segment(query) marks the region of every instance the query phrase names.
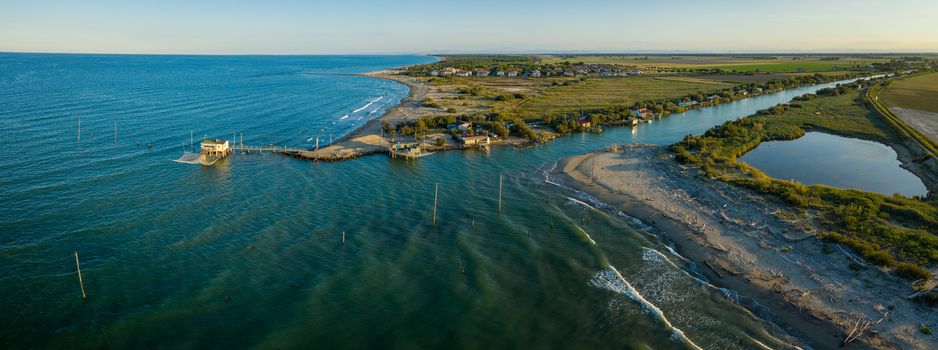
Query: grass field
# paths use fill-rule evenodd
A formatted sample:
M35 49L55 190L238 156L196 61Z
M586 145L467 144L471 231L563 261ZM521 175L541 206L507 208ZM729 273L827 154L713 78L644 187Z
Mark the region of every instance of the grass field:
M701 91L706 93L734 86L733 83L686 77L653 78L649 77L630 77L628 78L593 78L566 86L557 86L546 88L532 98L518 105L512 112L527 120L543 118L547 114L559 114L567 112L575 112L583 109L600 108L621 105L630 105L638 101L677 97Z
M762 56L748 57L720 56L647 56L624 56L605 56L585 55L583 56L545 56L541 57L543 63L554 63L566 61L593 64L617 64L647 68L722 69L726 71L783 73L788 72L817 72L830 71L835 68L845 70L866 67L873 62L887 62L887 59L856 57L844 57L837 60L824 60L819 57L800 57L795 61L793 56L779 56L774 59Z
M898 107L915 109L929 112L938 113L938 72L924 75L893 81L880 95L884 102L890 107Z

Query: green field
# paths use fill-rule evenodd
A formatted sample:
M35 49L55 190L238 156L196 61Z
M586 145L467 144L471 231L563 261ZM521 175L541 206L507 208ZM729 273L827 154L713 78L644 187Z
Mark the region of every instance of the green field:
M639 101L678 97L697 92L710 92L734 86L733 83L701 79L680 77L666 78L637 77L627 78L592 78L565 86L555 86L543 90L532 98L518 105L512 112L527 120L541 119L549 113L554 115L583 110L621 105L630 105Z
M899 107L915 109L930 112L938 113L938 72L894 81L879 94L884 102L890 107Z
M820 57L800 56L795 61L794 56L780 56L773 59L765 56L745 57L720 56L611 56L586 55L582 56L541 56L542 63L556 63L565 61L592 64L616 64L648 68L683 69L720 69L725 71L783 73L788 72L817 72L830 71L834 69L849 70L867 67L869 64L887 62L887 59L858 57L845 57L835 60L825 60Z

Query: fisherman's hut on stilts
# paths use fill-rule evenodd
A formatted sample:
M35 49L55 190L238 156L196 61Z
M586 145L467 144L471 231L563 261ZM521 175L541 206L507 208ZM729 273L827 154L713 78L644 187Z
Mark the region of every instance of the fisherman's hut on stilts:
M178 159L174 161L189 164L193 164L212 165L220 159L230 154L232 151L229 141L225 140L203 140L201 143L201 150L199 154L196 154L192 152L186 152Z

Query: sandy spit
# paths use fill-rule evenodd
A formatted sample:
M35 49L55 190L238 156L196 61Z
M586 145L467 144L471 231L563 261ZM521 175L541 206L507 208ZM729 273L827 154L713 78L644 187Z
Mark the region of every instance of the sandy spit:
M811 215L799 215L776 200L702 176L698 169L681 167L664 148L648 145L626 145L613 152L601 151L563 159L557 166L555 175L564 180L566 185L589 194L655 227L676 245L682 255L694 261L714 285L731 289L755 299L772 311L772 321L814 348L837 348L858 321L880 321L848 348L938 349L938 338L920 333L920 324L933 325L938 316L934 310L906 299L913 291L907 282L870 264L857 267L848 248L835 245L827 245L812 236L817 232L817 224Z

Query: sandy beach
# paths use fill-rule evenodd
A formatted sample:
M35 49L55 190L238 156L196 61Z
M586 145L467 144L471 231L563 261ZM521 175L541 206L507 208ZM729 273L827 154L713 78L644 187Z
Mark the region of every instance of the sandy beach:
M828 245L815 238L818 226L811 216L796 213L777 200L700 176L697 169L681 167L664 148L646 145L624 145L617 151L602 151L563 159L555 170L566 185L589 194L651 225L674 242L681 254L695 262L699 270L715 285L732 289L753 298L772 311L773 321L816 348L836 348L858 324L871 324L868 330L847 347L938 349L938 337L919 333L920 324L932 324L937 316L930 308L914 303L906 297L913 293L907 282L857 258L847 248L832 244Z
M386 122L393 125L398 123L417 120L424 108L419 102L424 100L428 92L426 85L412 78L401 74L401 70L384 70L362 74L371 77L392 80L407 85L410 91L409 95L398 104L385 112L381 117L370 120L365 124L339 139L333 145L313 151L300 152L296 156L317 160L338 160L349 159L376 153L385 152L391 143L382 136L381 125Z

